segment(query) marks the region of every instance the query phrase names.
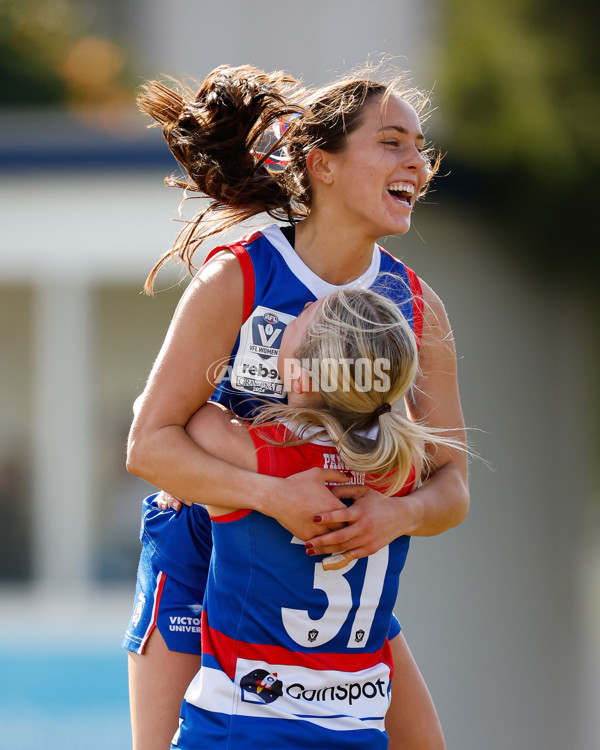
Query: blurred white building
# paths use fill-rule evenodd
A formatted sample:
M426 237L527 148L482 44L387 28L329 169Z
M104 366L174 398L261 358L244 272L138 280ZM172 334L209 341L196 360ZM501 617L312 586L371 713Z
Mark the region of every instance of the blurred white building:
M140 295L146 273L175 236L179 195L161 182L174 166L159 135L137 117L120 133L67 120L64 115L16 114L0 123L0 205L3 218L0 239L0 414L0 507L3 513L0 630L4 638L24 637L33 612L45 607L45 638L77 638L81 628L117 642L129 616L136 562L140 502L148 487L124 472L124 448L133 400L140 393L183 286L168 288L176 277L165 273L154 300ZM594 715L589 689L598 657L581 570L587 553L583 508L589 491L595 366L586 338L585 311L574 290L544 288L510 257L493 231L445 192L442 181L430 202L416 209L412 233L387 245L430 283L446 303L457 339L463 406L475 447L493 466L492 471L476 460L472 466L472 511L463 526L438 538L414 540L397 607L400 620L438 706L450 749L591 750ZM164 74L202 76L218 63L251 63L270 69L283 68L313 83L322 83L378 51L406 57L419 85L434 85L436 3L375 0L365 8L340 0L308 0L297 6L264 0L215 3L136 1L125 4L121 17L145 62L139 79Z

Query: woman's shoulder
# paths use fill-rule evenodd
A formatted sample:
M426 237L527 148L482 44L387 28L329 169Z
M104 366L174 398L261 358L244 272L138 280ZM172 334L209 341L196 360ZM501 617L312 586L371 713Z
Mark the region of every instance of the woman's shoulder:
M224 269L232 269L229 273L241 273L246 285L254 283L257 275L264 274L266 268L280 261L281 249L288 242L275 224L261 227L256 227L225 243L217 245L206 256L199 273L208 266L217 264Z
M439 295L423 279L419 278L422 293L423 303L423 312L424 324L431 329L443 331L450 331L450 326L444 304Z

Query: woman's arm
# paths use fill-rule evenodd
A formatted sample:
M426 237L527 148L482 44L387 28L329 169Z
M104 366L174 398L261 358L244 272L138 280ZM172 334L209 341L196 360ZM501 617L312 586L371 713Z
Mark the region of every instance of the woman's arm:
M399 536L405 534L423 536L439 534L461 523L468 513L469 503L466 438L458 388L455 346L449 322L441 300L426 284L422 283L425 306L423 338L420 356L420 375L407 406L409 417L431 427L445 429L444 435L454 438L466 449L437 446L431 454L431 468L421 487L408 495L381 502L381 494L367 488L357 487L336 487L333 492L340 498L355 498L353 505L344 510L320 514L323 522L346 522L348 527L309 540L307 548L317 554L350 551L354 557L361 557L372 553Z
M186 432L200 448L215 458L226 459L228 463L249 472L257 473L257 458L255 448L246 423L234 417L231 411L222 405L209 402L196 412L186 426ZM239 509L231 506L216 506L212 504L210 494L207 494L204 504L211 516L219 516Z
M317 469L302 481L294 478L282 479L256 474L207 453L186 434L185 427L191 417L208 399L214 388L209 378L215 364L228 358L242 324L243 308L243 278L237 259L228 252L215 257L200 270L183 295L141 398L138 402L129 438L127 464L129 471L171 494L186 500L205 502L207 497L217 506L256 509L273 516L283 497L303 508L308 521L304 526L304 538L320 533L328 527L312 522L314 513L343 506L323 484L327 481L339 481L339 474Z
M186 432L199 447L211 456L225 460L230 464L249 472L256 473L258 468L256 449L246 422L238 419L224 405L208 402L196 412L186 426ZM313 520L314 512L309 499L305 499L301 505L289 501L289 484L285 484L286 494L280 498L270 514L294 535L305 540L314 534L315 527L322 533L323 526L316 526ZM288 478L292 486L297 483L302 492L306 494L306 482L314 478L322 483L329 481L339 482L346 479L344 475L334 470L311 469ZM208 491L204 503L210 515L215 517L241 509L254 509L251 498L247 497L243 503L234 507L214 504ZM164 509L176 498L165 498L164 491L157 499L158 506Z
M243 279L240 267L233 255L218 256L201 269L185 291L175 313L164 343L151 371L145 390L138 402L129 437L127 467L130 472L157 486L185 499L199 499L205 485L223 501L226 495L236 494L236 483L229 481L235 470L227 471L213 457L209 458L186 434L185 426L191 416L207 401L213 389L208 376L215 363L223 360L231 351L242 323Z

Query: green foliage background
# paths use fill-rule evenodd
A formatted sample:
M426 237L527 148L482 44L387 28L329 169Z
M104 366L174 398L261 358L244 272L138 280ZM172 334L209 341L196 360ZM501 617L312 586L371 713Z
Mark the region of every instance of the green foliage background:
M445 162L458 193L506 233L517 258L533 264L541 279L565 273L596 304L598 300L598 274L600 270L596 222L600 200L598 181L600 169L600 46L597 39L600 19L598 0L572 0L567 3L556 0L447 0L439 6L443 14L440 22L441 42L436 101L442 113L443 129L440 140L449 155Z
M107 18L115 10L93 0L0 0L0 106L37 108L47 106L59 106L80 105L86 94L80 81L79 89L68 64L70 55L81 40L90 39L108 46L112 54L124 58L101 81L88 80L87 89L88 101L100 106L116 98L119 93L125 93L133 102L133 87L127 52L111 32L105 28Z
M0 81L1 101L3 106L38 106L62 104L67 102L68 88L66 82L60 73L60 66L66 50L76 36L87 29L88 21L77 6L69 0L0 0Z

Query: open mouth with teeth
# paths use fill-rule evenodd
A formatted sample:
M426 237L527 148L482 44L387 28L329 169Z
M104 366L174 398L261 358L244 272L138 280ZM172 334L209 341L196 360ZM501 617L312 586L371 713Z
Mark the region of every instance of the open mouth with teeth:
M387 187L388 192L393 199L410 206L412 205L415 191L414 186L407 183L395 183Z

